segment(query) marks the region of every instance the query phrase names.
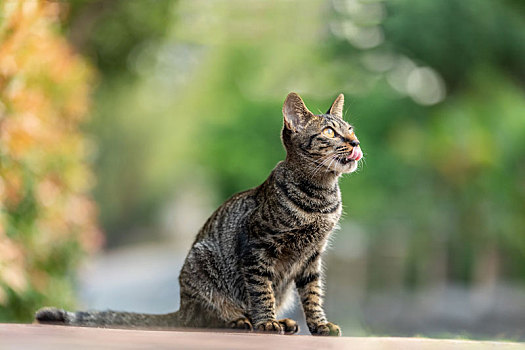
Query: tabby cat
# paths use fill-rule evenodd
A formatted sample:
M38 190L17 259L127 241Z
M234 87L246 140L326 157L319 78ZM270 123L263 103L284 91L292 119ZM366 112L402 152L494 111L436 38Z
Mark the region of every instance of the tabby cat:
M55 308L43 308L36 313L36 320L40 323L64 324L77 326L114 327L181 327L232 328L288 334L298 333L298 324L292 319L276 320L276 314L292 297L293 283L297 289L309 329L312 335L341 335L340 327L326 320L323 305L321 258L329 237L341 217L342 205L338 180L341 174L355 171L363 154L352 126L342 119L344 96L340 94L326 114L315 115L308 110L299 95L290 92L283 105L284 126L282 132L282 141L286 149L286 159L278 163L264 183L257 187L234 195L215 211L200 230L186 258L179 277L181 302L179 311L160 315L153 315L113 311L69 312Z

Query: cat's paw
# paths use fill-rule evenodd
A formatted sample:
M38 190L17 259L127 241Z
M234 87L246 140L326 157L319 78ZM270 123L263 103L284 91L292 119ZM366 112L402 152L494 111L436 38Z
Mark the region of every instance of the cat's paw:
M323 323L315 325L311 325L309 326L311 334L313 335L328 336L341 336L342 334L340 327L330 322L325 322L327 323Z
M284 334L284 329L280 322L276 320L267 320L256 324L255 328L257 332L267 332L280 334Z
M230 328L236 329L240 329L244 330L253 331L253 327L249 319L245 317L242 317L229 323Z
M281 325L283 328L284 334L294 334L298 332L299 331L299 327L296 321L293 320L288 318L286 318L278 321Z

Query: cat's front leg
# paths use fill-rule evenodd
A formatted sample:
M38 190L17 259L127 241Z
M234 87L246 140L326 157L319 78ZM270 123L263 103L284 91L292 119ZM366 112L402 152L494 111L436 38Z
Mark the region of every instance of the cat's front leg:
M302 273L295 279L296 285L302 304L305 315L307 325L312 335L335 336L341 336L341 331L339 326L327 321L323 308L323 294L321 280L321 263L319 254L315 253L308 261Z
M269 265L265 263L261 253L253 252L244 257L244 274L249 303L249 314L255 331L270 332L284 334L284 328L282 324L276 320L275 299L271 279L271 274Z

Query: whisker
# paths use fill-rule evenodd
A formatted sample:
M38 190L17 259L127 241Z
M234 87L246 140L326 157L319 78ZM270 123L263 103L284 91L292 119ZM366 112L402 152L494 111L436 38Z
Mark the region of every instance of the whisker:
M324 164L329 158L328 158L324 160L319 164L318 164L316 168L315 167L312 173L312 177L313 176L322 168Z
M329 171L331 166L335 159L336 161L337 157L337 154L333 154L333 156L329 158L330 162L326 167L325 165L325 172L328 172Z
M328 162L328 161L332 161L336 156L336 154L332 153L325 156L324 157L325 159L315 168L312 174L312 176L316 175Z
M334 156L331 161L329 165L326 167L325 172L328 172L334 160L335 161L337 158L338 157Z
M310 159L310 158L303 154L300 154L301 157L308 162L315 165L315 167L312 173L312 177L313 176L329 161L330 161L335 154L333 153L329 153L315 160Z

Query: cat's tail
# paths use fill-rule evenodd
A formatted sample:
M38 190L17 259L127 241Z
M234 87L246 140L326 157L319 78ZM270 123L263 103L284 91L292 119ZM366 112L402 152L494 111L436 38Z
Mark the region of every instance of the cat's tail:
M51 307L46 307L37 311L35 315L36 323L45 324L65 325L91 327L116 328L124 327L147 328L172 328L181 326L179 311L166 314L144 314L127 312L105 311L85 311L69 312L62 309Z

